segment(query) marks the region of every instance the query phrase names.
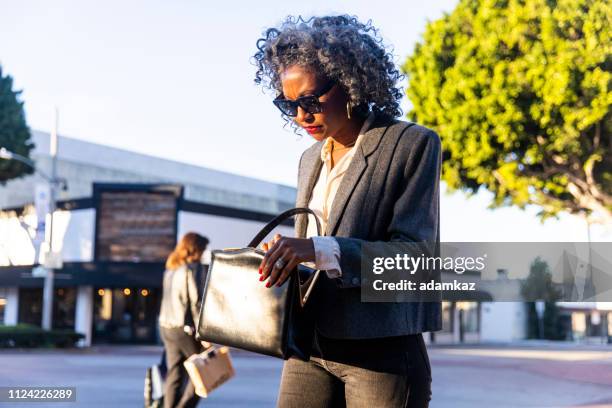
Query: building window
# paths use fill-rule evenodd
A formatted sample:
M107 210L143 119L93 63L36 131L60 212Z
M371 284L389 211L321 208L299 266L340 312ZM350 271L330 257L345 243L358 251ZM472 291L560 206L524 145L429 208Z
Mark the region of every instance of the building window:
M446 332L449 333L453 331L453 302L443 301L442 304L442 332Z
M96 288L94 292L94 320L93 341L97 343L152 343L157 341L157 317L159 312L160 300L159 289L149 288Z
M41 327L42 317L42 306L43 290L40 288L19 288L19 295L18 320L19 324L29 324Z
M66 329L75 330L76 299L76 288L72 287L70 288L59 288L55 289L55 293L53 309L53 329Z
M460 310L461 315L460 317L463 330L467 333L479 333L479 303L471 301L469 302L465 302L458 302L457 306Z
M0 325L4 325L5 319L5 313L7 301L7 296L6 291L4 288L0 288Z
M581 339L585 337L587 332L586 315L584 312L573 312L571 316L571 322L573 338L576 339Z
M75 326L76 300L76 288L72 287L68 288L55 288L54 297L52 323L53 329L69 329L74 330ZM42 327L43 288L19 288L19 323L35 325L35 326Z

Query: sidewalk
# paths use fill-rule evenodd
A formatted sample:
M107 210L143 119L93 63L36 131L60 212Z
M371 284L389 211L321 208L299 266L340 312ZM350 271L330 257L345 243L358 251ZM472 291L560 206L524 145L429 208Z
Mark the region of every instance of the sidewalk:
M490 345L435 346L429 348L433 379L431 408L516 408L529 407L550 408L569 407L595 408L612 407L612 350L596 350L577 347L570 349L566 346L505 345L496 347ZM55 350L0 350L0 386L73 386L77 388L77 403L52 403L51 407L141 407L145 367L158 362L162 346L97 346L87 349ZM235 378L215 392L200 407L274 407L280 379L282 360L233 349L232 354L237 374ZM19 403L19 407L43 407L42 403L32 404ZM10 406L0 403L0 407Z
M536 340L518 340L511 342L477 342L455 343L431 343L427 344L428 348L476 348L483 349L487 348L502 349L506 348L521 349L537 349L568 350L570 351L579 350L610 351L612 354L612 344L598 344L578 342L566 341Z

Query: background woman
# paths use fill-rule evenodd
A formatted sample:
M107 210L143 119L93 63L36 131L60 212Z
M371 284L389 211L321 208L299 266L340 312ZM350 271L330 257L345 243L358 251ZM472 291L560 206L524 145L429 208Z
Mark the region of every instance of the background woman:
M200 297L204 280L203 266L200 261L209 241L206 237L191 232L185 234L167 260L163 281L163 290L159 322L161 335L166 352L167 372L165 385L164 402L164 408L185 407L195 407L199 399L182 363L193 354L201 352L203 347L194 337L194 321L199 311Z
M299 165L297 207L307 206L318 214L325 236L316 236L316 227L305 215L296 219L296 238L277 236L263 247L267 252L260 268L261 280L267 287L283 284L298 263L310 263L325 272L310 300L315 310L316 331L310 361L290 358L284 365L278 400L279 407L334 407L347 405L353 407L426 407L430 398L431 369L421 333L441 329L440 302L362 303L360 299L361 277L361 244L376 242L420 242L437 243L439 239L439 200L440 142L436 133L424 127L396 120L401 114L398 104L403 94L397 84L401 76L371 23L364 24L350 16L331 16L306 19L288 17L279 28L269 28L258 42L256 82L273 91L276 96L274 103L287 121L297 128L305 129L317 142L302 154Z

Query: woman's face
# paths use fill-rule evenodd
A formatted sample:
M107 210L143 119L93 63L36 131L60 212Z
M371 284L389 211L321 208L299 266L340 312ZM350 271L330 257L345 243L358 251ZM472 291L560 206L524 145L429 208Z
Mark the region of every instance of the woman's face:
M347 94L336 84L330 91L320 97L319 100L323 109L321 113L310 114L300 107L294 120L296 124L303 128L317 141L321 141L328 137L335 138L351 126L347 116L346 106L348 99ZM300 66L294 65L283 71L280 76L283 94L286 99L294 100L302 96L315 94L324 88L329 83L323 78L317 77L313 71Z

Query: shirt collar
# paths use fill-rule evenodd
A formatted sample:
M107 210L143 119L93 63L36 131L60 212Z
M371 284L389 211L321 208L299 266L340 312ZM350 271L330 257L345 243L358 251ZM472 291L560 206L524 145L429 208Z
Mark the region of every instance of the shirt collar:
M364 134L368 131L374 121L374 113L370 112L370 113L364 122L359 132L359 134L353 147L353 148L357 147L360 143ZM328 160L331 153L332 141L332 137L327 137L322 147L321 152L321 159L324 163Z

